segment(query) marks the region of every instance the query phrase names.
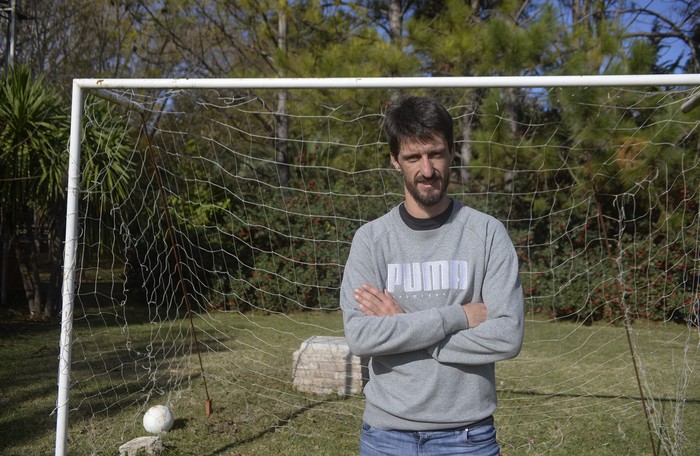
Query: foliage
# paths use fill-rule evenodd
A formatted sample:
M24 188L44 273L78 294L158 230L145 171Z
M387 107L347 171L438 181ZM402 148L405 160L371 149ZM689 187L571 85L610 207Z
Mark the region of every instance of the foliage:
M46 213L64 197L65 188L64 183L67 164L65 156L69 118L59 93L49 88L40 74L35 80L27 66L17 66L3 75L0 91L0 175L0 204L8 227L13 230L33 212Z
M660 245L652 244L647 241L637 241L627 236L619 241L623 249L613 258L608 258L605 247L601 245L581 251L574 248L570 244L580 244L566 234L557 233L572 243L561 242L562 247L551 249L529 249L530 255L521 255L523 281L529 312L559 319L571 319L588 323L595 321L621 322L625 318L658 321L672 321L681 323L693 318L693 299L698 290L698 270L694 263L697 238L686 239L682 242L665 243Z
M333 307L332 293L337 287L351 232L362 222L377 217L400 200L400 183L390 177L381 137L381 115L366 116L362 107L379 114L396 94L383 91L318 90L290 91L285 96L293 112L279 112L282 94L271 90L255 92L236 91L223 106L163 93L169 104L162 109L188 114L167 116L147 127L123 109L87 98L83 164L85 217L131 230L135 239L110 239L99 246L123 252L130 281L148 284L177 273L172 261L141 257L148 242L170 243L168 231L149 223L148 218L171 214L185 254L188 235L208 240L208 250L233 254L198 253L205 270L187 273L202 309L212 304L273 309ZM67 74L132 77L312 77L536 75L563 74L625 74L657 71L662 59L660 30L672 23L646 10L635 11L660 20L648 35L631 34L618 10L624 2L433 1L403 2L360 1L348 3L196 0L91 2L51 3L56 17L37 20L35 26L45 32L44 51L21 40L21 55L38 68L43 58L56 81L64 81ZM535 271L553 270L552 282L564 281L562 264L603 270L617 259L621 250L638 246L646 234L664 246L673 232L682 232L697 200L694 162L688 159L698 140L691 118L676 118L665 98L671 87L637 101L640 91L618 92L592 87L582 90L483 89L439 92L455 118L460 152L456 163L455 195L497 195L473 203L503 220L531 220L530 226L509 222L524 242L528 265ZM53 152L30 166L42 172L36 195L60 214L67 160ZM557 261L558 253L538 256L540 246L557 239L551 230L562 222L563 236L577 251L569 260ZM207 184L212 171L196 168L194 157L203 157L220 166L215 172L225 176L221 188ZM153 153L167 192L163 197L143 184L156 175L146 157ZM130 208L116 220L114 210L129 195L138 195L151 212ZM29 139L38 141L55 131L66 145L66 132L53 123ZM575 312L590 314L581 304L598 282L583 284ZM19 181L2 197L7 202L23 200ZM157 130L152 152L143 132L152 126ZM277 173L288 165L294 174L284 183ZM186 129L193 135L184 142L170 133ZM91 224L84 236L104 231L102 226ZM325 107L320 116L305 116L315 106ZM227 269L241 273L233 280L220 274ZM154 267L145 273L136 266L142 260ZM211 236L217 227L234 236ZM384 194L382 198L357 199L366 194ZM276 162L283 144L286 163ZM253 179L263 183L261 189L250 189ZM543 296L559 296L555 286ZM621 115L616 106L633 106ZM272 148L265 138L279 138ZM343 126L329 129L331 120ZM204 292L214 283L216 293ZM215 142L226 143L223 153ZM616 276L608 272L604 284ZM690 46L694 37L683 35Z
M46 304L40 292L40 264L41 260L39 239L45 236L52 240L59 239L60 219L65 193L65 178L68 164L65 155L68 133L69 118L59 93L47 86L42 76L34 78L27 66L15 66L3 75L0 87L0 219L3 233L7 235L18 262L30 316L36 318L53 315L55 304L51 298Z
M137 176L135 165L132 159L133 147L133 134L129 126L130 115L117 105L89 95L84 102L85 119L82 125L81 162L81 189L86 195L81 201L84 216L102 220L102 224L112 222L113 208L117 207L128 198L133 190ZM97 257L102 253L100 249L123 244L119 233L101 229L101 225L96 224L87 224L83 237L89 243L97 242L99 249L84 253Z
M200 94L196 103L184 96L171 99L173 114L165 113L153 138L134 153L135 163L144 163L136 187L137 217L123 216L136 243L127 243L129 284L153 288L156 302L166 301L173 287L182 294L169 231L173 231L189 289L198 309L293 311L299 309L336 309L342 269L353 233L363 223L378 217L401 201L401 178L387 167L386 150L380 136L381 116L357 106L381 106L391 93L366 91L351 99L351 91L339 91L326 102L324 91L290 94L295 113L289 114L289 162L291 177L287 187L278 185L276 156L269 140L278 116L267 106L264 90L253 97L234 97L228 105ZM684 284L674 262L651 266L662 249L678 248L692 282L695 238L691 228L697 208L698 162L689 151L695 143L692 122L685 122L670 110L664 91L638 99L638 92L586 88L550 90L484 90L473 122L472 141L474 156L469 164L456 163L455 174L468 167L472 177L467 182L454 181L450 190L455 197L506 222L520 252L531 311L559 318L617 321L620 317L682 320L689 317L690 281L676 297L668 293L671 283ZM166 212L149 157L154 156L173 228L167 228L161 220ZM460 110L460 93L442 90L438 95ZM646 257L631 263L622 252L645 251ZM657 280L664 266L670 282ZM685 233L682 241L674 240L672 233ZM520 120L514 123L502 121L512 116Z
M31 315L37 318L41 315L52 316L55 310L59 280L61 240L65 232L67 174L68 170L68 141L70 125L69 112L62 94L48 83L42 75L34 78L28 66L16 66L4 75L0 92L0 201L3 229L9 234L19 261ZM132 184L133 176L126 167L128 132L125 122L116 115L116 109L102 100L92 98L87 110L88 120L84 123L82 166L82 188L90 190L83 201L85 212L109 213L109 209L125 197ZM40 293L39 275L47 268L52 274L46 295ZM48 260L41 260L41 237L49 239L54 251L49 252ZM107 183L109 190L93 191L92 187L96 182ZM84 235L89 239L99 230L92 225Z

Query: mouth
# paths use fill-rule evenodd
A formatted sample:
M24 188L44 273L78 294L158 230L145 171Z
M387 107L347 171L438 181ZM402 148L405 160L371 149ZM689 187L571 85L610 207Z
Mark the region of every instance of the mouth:
M434 175L429 178L425 178L424 176L417 176L414 181L413 185L406 184L406 188L416 202L425 207L431 207L440 202L444 195L446 182L440 175Z
M425 179L427 178L421 178L417 179L416 184L421 187L434 188L438 188L440 185L441 181L439 178L435 177L436 178Z

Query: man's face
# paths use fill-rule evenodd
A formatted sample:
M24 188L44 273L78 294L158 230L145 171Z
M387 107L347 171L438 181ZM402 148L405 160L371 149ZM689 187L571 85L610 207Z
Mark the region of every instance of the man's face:
M449 179L449 169L453 154L442 136L437 136L426 142L408 142L401 145L397 158L391 157L392 164L403 173L407 204L412 202L407 200L411 198L419 207L428 211L445 200Z

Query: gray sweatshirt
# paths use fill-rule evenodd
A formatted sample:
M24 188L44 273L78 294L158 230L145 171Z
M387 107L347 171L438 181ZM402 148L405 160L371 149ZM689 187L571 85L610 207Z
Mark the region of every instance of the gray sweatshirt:
M516 253L504 226L498 220L455 201L450 218L439 228L428 230L413 230L402 221L398 206L383 216L362 226L355 234L342 280L340 302L343 313L345 335L351 351L356 356L369 357L369 380L364 390L366 405L363 419L369 425L384 429L419 431L449 429L468 425L490 416L496 409L495 362L514 357L520 352L523 335L523 297ZM388 291L406 313L388 317L364 316L354 298L354 290L366 283ZM488 309L488 320L471 330L461 304L483 301Z

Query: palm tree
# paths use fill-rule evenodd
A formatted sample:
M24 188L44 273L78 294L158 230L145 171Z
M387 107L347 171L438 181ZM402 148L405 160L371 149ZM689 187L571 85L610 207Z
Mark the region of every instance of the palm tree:
M26 65L10 68L0 81L0 224L16 256L31 318L52 318L58 308L61 282L62 239L65 229L68 146L70 127L69 104L40 77L34 79ZM132 149L128 126L129 116L118 113L115 105L93 97L89 97L90 129L84 131L82 141L82 183L100 183L105 191L89 192L82 201L84 211L98 215L103 224L110 217L108 208L124 199L133 185L133 175L128 168L128 155ZM49 273L49 277L43 280L48 286L44 297L40 291L40 271ZM83 235L91 239L99 228L94 225L84 227Z
M0 209L0 222L18 261L24 289L31 317L52 316L53 306L42 306L39 272L42 241L51 230L57 208L63 206L67 161L64 157L66 149L70 122L67 108L59 94L48 87L41 77L34 79L27 66L16 66L9 69L2 77L0 87Z

